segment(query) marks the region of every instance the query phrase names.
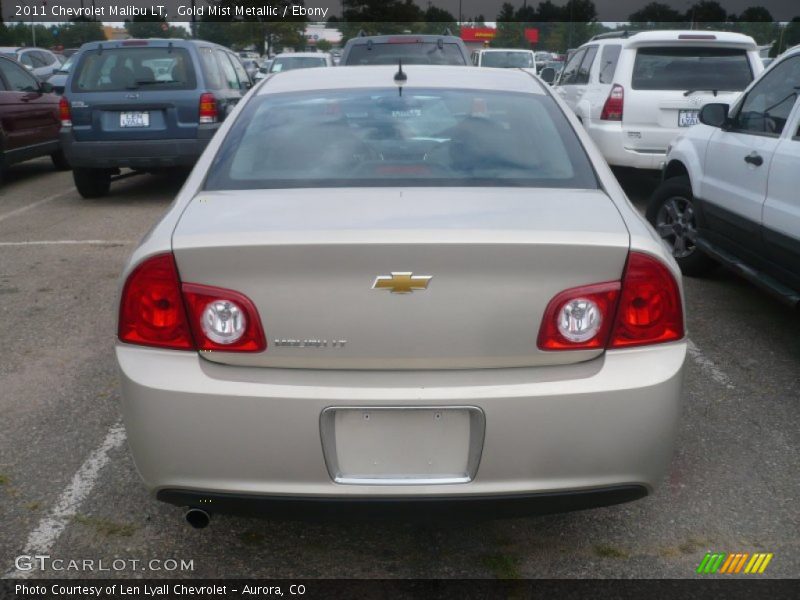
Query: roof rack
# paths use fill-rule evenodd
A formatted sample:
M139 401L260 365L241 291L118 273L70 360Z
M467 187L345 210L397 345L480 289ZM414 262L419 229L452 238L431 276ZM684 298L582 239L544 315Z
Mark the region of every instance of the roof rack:
M636 31L630 31L626 29L622 31L617 31L600 34L594 36L588 41L592 41L604 39L627 38L635 34L640 32Z

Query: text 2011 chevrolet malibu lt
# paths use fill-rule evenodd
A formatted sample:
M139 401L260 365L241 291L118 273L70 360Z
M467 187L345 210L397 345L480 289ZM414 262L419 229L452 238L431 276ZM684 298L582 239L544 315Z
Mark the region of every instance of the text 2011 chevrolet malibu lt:
M287 508L403 506L421 512L480 506L483 514L570 509L632 500L650 493L669 465L681 403L686 340L679 270L660 240L632 206L578 122L536 77L521 71L418 66L293 70L266 79L241 102L213 139L171 208L135 251L123 273L116 354L121 372L124 418L135 463L148 488L161 500L209 512L253 508L266 516Z

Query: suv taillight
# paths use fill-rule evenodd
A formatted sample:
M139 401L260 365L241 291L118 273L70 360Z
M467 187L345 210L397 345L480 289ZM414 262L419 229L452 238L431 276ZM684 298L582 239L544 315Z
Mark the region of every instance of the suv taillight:
M215 123L218 119L218 109L215 96L211 93L204 93L200 96L199 111L199 123Z
M572 288L556 295L547 306L540 329L537 344L541 350L563 350L610 349L661 343L679 340L684 337L683 311L678 283L666 266L652 256L638 252L630 252L622 282L609 282Z
M173 255L166 253L153 256L145 260L132 271L123 288L119 315L118 336L120 341L132 344L182 350L241 352L262 352L266 347L266 340L255 305L246 297L234 291L189 283L181 284Z
M66 97L61 96L59 103L59 116L62 127L72 127L71 114L71 109L70 104Z
M622 121L624 105L624 88L618 84L614 84L602 109L600 120L615 121Z

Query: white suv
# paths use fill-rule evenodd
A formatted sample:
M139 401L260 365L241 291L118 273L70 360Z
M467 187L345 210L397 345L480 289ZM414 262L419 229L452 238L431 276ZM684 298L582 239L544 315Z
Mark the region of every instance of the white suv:
M685 274L700 275L720 261L793 306L800 303L800 128L800 49L799 45L778 58L743 94L732 108L725 104L707 104L700 113L701 123L674 140L668 153L663 182L650 200L647 217L670 248Z
M708 102L734 103L740 92L764 69L754 40L748 36L733 33L706 31L651 31L638 33L618 32L597 36L573 53L563 71L555 89L577 115L610 165L646 169L659 169L663 166L667 145L682 130L697 123L699 109Z

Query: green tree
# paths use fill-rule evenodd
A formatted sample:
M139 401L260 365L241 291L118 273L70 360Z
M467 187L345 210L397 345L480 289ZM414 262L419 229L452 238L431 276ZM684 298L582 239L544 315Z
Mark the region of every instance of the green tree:
M321 52L328 52L332 49L333 45L331 42L325 39L321 39L316 42L316 48Z
M713 29L720 29L725 28L728 21L728 15L724 8L715 0L701 0L691 6L686 12L685 19L693 23L701 23L703 27Z
M59 25L53 27L58 29L58 35L55 37L56 43L66 48L75 48L79 47L83 44L92 41L102 41L106 39L100 22L83 19L77 19L67 24Z
M794 17L792 21L781 27L778 38L775 42L769 54L772 58L781 54L787 49L800 44L800 17Z
M684 21L684 16L678 11L665 4L657 2L652 2L641 9L633 13L629 17L629 22L636 25L636 29L662 29L676 26L674 24Z
M430 5L423 15L424 22L420 31L427 34L441 34L448 29L454 35L459 35L459 29L456 17L446 10Z
M733 28L738 32L751 36L760 44L764 44L772 42L776 40L779 33L779 25L775 23L771 14L766 8L760 7L750 7L744 10L738 17L734 23Z
M134 16L132 20L125 20L124 26L129 35L134 38L144 39L145 38L160 38L167 37L169 27L167 24L166 19L160 16L152 15L144 15Z
M423 24L424 12L411 0L342 0L343 10L343 19L339 26L342 36L343 43L349 39L358 35L361 30L368 35L414 32L421 31Z

